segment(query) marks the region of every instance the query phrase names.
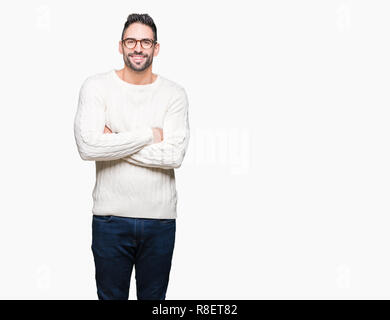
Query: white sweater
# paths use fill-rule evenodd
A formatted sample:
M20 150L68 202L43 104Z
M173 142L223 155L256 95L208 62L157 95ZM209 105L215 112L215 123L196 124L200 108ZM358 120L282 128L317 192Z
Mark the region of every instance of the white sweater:
M159 219L176 218L177 194L174 169L180 167L186 152L190 135L188 115L188 99L185 89L180 85L159 75L153 83L144 85L131 84L119 78L114 69L110 71L96 74L87 78L82 85L80 90L77 110L74 121L74 133L78 151L82 159L95 161L96 171L96 182L92 193L93 201L92 213L96 215L113 215L126 217L153 218ZM163 141L154 144L152 127L159 127L163 129ZM104 133L105 124L113 133Z

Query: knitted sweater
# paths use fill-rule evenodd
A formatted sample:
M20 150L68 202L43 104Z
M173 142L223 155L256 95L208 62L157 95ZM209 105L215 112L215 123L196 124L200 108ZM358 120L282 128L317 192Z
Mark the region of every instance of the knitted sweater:
M154 82L144 85L135 85L122 80L113 69L109 71L89 76L82 84L79 94L78 106L74 121L74 134L77 147L81 160L95 161L96 173L96 182L92 192L93 204L92 213L96 215L115 215L115 216L164 219L177 217L176 208L178 196L176 188L174 168L180 168L186 152L190 135L188 112L188 99L185 89L180 85L160 75ZM153 144L153 127L163 128L163 141ZM105 124L114 133L104 133Z

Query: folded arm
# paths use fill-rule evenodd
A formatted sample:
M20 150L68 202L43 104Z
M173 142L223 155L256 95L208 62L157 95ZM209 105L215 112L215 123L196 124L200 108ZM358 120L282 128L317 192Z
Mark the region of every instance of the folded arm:
M132 154L138 151L146 145L153 143L153 130L148 127L141 128L133 131L116 133L117 134L104 134L105 120L105 104L98 87L92 78L88 78L83 84L80 90L79 96L78 107L74 121L74 133L75 139L80 156L83 160L100 161L116 160Z
M184 89L180 88L178 92L171 101L164 119L163 130L163 141L145 146L137 152L123 158L123 160L136 165L166 169L179 168L181 165L185 155L189 142L190 132L188 114L188 99Z

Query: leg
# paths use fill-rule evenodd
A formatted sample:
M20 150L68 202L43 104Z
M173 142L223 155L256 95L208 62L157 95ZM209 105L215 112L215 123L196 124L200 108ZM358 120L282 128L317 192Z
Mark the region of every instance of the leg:
M93 252L95 267L95 276L97 288L97 292L99 300L128 300L131 274L133 268L135 248L135 242L128 223L124 223L120 218L113 216L94 216L92 224L92 244L91 248Z
M175 239L176 223L176 219L143 219L143 231L142 236L136 256L135 265L135 274L137 289L137 300L165 300L171 266L171 262L174 248Z

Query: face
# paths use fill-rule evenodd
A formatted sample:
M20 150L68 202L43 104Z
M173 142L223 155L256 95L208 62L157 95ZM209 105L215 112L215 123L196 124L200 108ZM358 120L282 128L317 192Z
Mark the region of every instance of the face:
M158 55L159 49L159 43L154 44L150 49L144 49L139 41L138 41L136 46L132 49L128 49L120 40L119 45L119 50L123 57L125 65L134 71L141 72L145 70L151 66L153 61L153 57ZM154 39L153 31L149 26L139 23L132 23L126 30L123 39L130 38L134 38L138 40L146 38L150 39Z

